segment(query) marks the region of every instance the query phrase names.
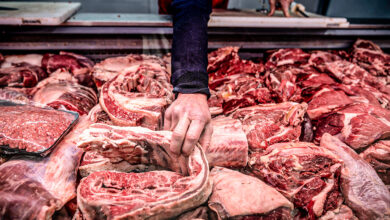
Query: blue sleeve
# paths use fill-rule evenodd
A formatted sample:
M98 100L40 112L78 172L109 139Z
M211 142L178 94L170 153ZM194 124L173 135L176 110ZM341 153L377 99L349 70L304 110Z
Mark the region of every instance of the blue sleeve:
M171 81L174 87L174 93L202 93L211 96L208 88L207 59L207 49L208 45L207 32L207 25L212 8L211 4L212 4L211 0L174 0L172 3L173 27L172 58L172 77Z

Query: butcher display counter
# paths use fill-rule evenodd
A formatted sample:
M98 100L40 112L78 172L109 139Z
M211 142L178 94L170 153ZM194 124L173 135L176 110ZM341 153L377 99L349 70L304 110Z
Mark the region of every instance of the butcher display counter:
M17 109L23 112L41 107L77 112L80 118L62 140L45 155L11 157L0 152L0 219L104 219L195 219L230 219L269 217L275 219L386 219L390 217L390 147L390 55L390 30L388 25L333 25L321 27L260 27L255 24L239 26L210 25L208 64L210 96L208 102L213 130L210 142L207 146L196 145L189 157L173 155L170 150L172 131L162 130L164 112L175 99L170 81L170 47L172 39L172 29L168 18L163 18L138 17L135 22L111 22L112 17L97 21L85 15L56 26L0 26L0 98L31 106ZM50 126L41 126L28 121L21 126L19 121L10 119L15 112L5 111L0 115L8 120L0 120L0 128L13 134L8 125L13 123L21 131L32 124L43 133L52 133ZM58 122L55 117L48 117L42 123ZM37 150L21 146L28 151Z

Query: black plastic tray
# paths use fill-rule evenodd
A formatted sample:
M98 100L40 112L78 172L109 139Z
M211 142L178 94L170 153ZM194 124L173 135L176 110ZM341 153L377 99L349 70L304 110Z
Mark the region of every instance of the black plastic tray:
M49 107L43 107L33 106L39 108L52 110L57 111L66 112L73 115L74 119L70 124L67 129L64 130L64 131L56 141L48 148L44 150L35 152L29 152L23 149L13 148L11 148L7 145L0 145L0 154L9 155L24 155L39 156L43 157L48 155L51 151L69 132L77 122L79 118L79 114L76 112L69 111L65 110L61 110L53 109ZM25 106L25 104L22 104L13 102L6 100L0 100L0 108L3 106Z

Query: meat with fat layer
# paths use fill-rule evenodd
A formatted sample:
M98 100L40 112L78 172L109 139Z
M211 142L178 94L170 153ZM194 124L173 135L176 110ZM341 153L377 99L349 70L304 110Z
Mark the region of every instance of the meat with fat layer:
M342 162L337 156L328 150L310 143L302 142L289 142L287 143L280 143L269 146L264 153L253 153L249 162L251 172L264 181L274 187L291 201L301 211L301 215L310 218L320 217L327 211L338 208L341 204L342 200L339 188L339 178Z
M339 139L328 134L324 134L321 140L321 148L329 150L338 156L342 160L344 164L341 170L341 188L346 204L352 209L359 219L388 219L390 216L390 193L389 191L370 164L363 159L349 147L340 141Z
M375 143L368 148L363 152L358 155L361 157L371 165L376 171L379 176L386 185L390 185L390 141L388 140L382 140Z
M100 92L100 104L104 111L107 113L114 124L122 126L141 126L156 130L162 128L163 116L165 109L173 100L172 86L169 82L169 77L166 70L154 69L153 66L144 64L134 71L124 72L118 75L108 82L103 85Z
M178 173L170 171L154 171L142 173L123 173L106 171L96 172L81 180L78 190L78 204L84 218L89 219L101 218L114 219L126 218L141 219L147 218L154 219L168 219L199 206L206 201L210 194L212 186L209 180L209 169L206 157L201 148L197 145L187 160L188 176L184 176ZM168 131L154 131L140 127L118 127L101 124L94 124L84 131L78 146L88 150L99 149L113 155L118 151L126 152L126 158L134 163L151 164L165 167L172 170L177 170L177 161L172 161L173 156L168 153L172 133Z
M208 161L210 166L235 167L245 167L247 163L248 159L248 142L245 134L243 130L241 122L239 120L224 116L219 116L212 119L211 123L213 127L213 132L209 146L203 146L205 150Z
M275 189L256 178L230 169L219 167L214 167L211 171L210 176L213 183L213 190L208 202L209 208L217 215L218 219L291 219L292 217L290 213L294 206L282 195Z
M14 66L0 69L0 87L10 86L11 87L33 87L41 80L47 77L47 73L43 71L41 67L32 65L27 63L21 63Z
M266 104L253 106L239 109L231 115L234 118L242 121L244 131L247 137L250 150L255 151L260 151L265 149L270 145L280 142L298 141L301 134L301 125L308 105L305 103L300 104L292 102L283 102L285 103L273 104Z
M41 61L43 57L42 55L38 54L26 54L24 55L6 55L4 58L4 60L2 64L0 60L1 65L0 66L1 68L14 67L19 65L23 63L26 63L35 66L41 66Z

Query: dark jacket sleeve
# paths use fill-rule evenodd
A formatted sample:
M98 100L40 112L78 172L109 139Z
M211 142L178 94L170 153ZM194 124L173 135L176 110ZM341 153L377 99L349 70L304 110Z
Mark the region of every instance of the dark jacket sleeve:
M208 44L207 33L207 25L211 11L211 0L175 0L172 2L173 22L173 32L172 55L172 77L171 81L174 87L174 93L202 93L211 96L208 88L207 59L207 48Z

